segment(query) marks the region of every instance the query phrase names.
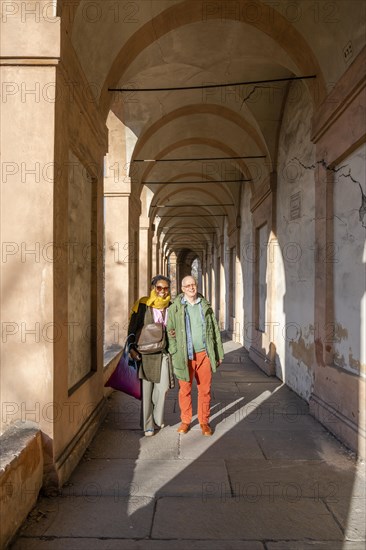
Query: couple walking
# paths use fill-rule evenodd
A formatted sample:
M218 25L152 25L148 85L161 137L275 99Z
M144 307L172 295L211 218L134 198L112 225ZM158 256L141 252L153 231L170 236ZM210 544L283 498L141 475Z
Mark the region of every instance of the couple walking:
M179 400L181 423L177 431L184 434L189 431L192 418L192 400L191 396L193 380L196 379L198 391L198 418L203 435L208 436L212 435L212 430L209 424L212 374L221 363L224 356L223 348L218 325L209 302L198 292L195 279L191 276L183 277L181 289L182 291L171 304L170 297L170 279L159 274L152 279L150 296L141 298L133 306L127 334L133 334L130 349L130 356L141 363L139 371L142 381L142 389L143 429L146 436L154 435L155 427L164 428L164 404L167 391L171 386L171 364L179 383ZM168 342L166 348L161 352L148 355L139 354L136 347L137 337L143 326L153 322L162 323L166 328Z

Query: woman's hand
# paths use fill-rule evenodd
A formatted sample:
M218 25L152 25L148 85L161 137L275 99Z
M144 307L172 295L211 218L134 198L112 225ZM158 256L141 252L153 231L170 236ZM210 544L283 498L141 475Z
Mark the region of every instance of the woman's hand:
M135 349L131 348L129 351L129 354L131 358L135 361L139 361L141 360L141 356Z

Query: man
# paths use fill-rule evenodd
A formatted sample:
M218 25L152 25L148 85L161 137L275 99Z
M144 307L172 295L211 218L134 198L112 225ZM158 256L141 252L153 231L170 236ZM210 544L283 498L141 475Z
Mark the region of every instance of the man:
M197 380L198 396L198 418L203 436L212 436L212 430L209 424L212 374L223 360L224 354L219 328L211 306L203 296L197 293L197 285L195 279L191 276L186 276L182 281L182 294L178 295L169 308L167 328L169 343L169 352L172 357L174 372L179 382L179 403L181 414L181 426L177 429L179 433L186 434L189 430L192 417L192 401L191 396L193 377Z

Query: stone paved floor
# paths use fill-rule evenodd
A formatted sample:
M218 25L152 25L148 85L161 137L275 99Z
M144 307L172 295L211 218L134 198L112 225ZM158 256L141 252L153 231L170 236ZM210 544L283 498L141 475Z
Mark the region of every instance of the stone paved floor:
M140 403L119 392L112 393L108 417L60 496L41 499L21 530L11 550L171 550L365 550L365 485L364 464L356 462L352 453L345 448L309 414L307 404L277 379L269 378L256 367L238 344L227 341L225 361L214 377L211 424L215 431L211 438L202 436L195 416L191 431L183 436L176 432L179 421L177 389L169 391L166 406L166 427L151 438L144 438L139 428Z

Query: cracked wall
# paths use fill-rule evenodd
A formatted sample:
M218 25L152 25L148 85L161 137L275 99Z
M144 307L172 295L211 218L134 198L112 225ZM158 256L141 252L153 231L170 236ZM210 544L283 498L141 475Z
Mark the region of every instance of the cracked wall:
M314 287L315 267L314 263L315 225L314 168L307 169L303 166L310 166L314 163L315 149L310 139L312 112L311 100L304 86L297 102L288 102L284 112L279 142L277 177L277 241L272 261L272 267L276 290L274 294L275 324L274 330L277 351L276 364L276 374L301 396L308 400L312 389L314 358Z
M334 363L338 366L356 374L366 373L366 354L365 350L366 318L365 309L366 269L365 225L366 221L362 208L366 189L365 175L366 145L362 145L342 162L342 166L348 166L343 171L336 174L334 185L334 239L335 245L332 258L334 269L334 298L335 320L332 336L334 349Z

